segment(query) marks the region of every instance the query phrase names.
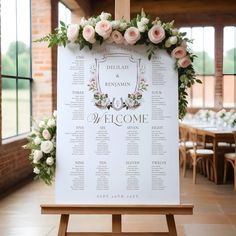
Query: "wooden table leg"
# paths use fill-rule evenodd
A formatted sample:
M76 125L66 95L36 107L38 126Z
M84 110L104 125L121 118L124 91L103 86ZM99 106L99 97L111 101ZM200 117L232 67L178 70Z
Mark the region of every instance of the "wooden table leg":
M60 223L59 227L58 236L66 236L67 228L68 227L69 215L67 214L62 214L60 219Z
M121 223L121 215L112 215L112 233L120 233L122 232Z
M169 235L172 236L177 236L176 226L175 224L174 215L170 214L168 214L167 216L166 214L167 226L168 224Z

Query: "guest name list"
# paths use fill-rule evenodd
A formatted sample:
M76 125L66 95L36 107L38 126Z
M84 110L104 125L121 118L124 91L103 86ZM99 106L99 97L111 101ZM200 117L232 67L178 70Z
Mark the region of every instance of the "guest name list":
M63 203L132 204L179 204L178 141L178 78L174 66L174 61L164 50L158 50L152 58L148 60L145 46L139 46L95 45L92 50L79 50L79 46L71 44L65 48L59 47L58 74L58 95L57 152L56 193L56 203Z

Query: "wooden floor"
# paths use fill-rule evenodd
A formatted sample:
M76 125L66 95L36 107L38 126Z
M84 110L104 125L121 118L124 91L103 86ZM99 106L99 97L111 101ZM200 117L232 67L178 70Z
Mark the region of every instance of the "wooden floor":
M208 180L204 177L198 175L198 183L195 185L192 184L191 172L188 170L186 178L181 179L181 199L182 203L194 203L194 216L176 216L177 228L179 236L236 236L236 193L233 189L233 184L221 185L216 185ZM0 200L0 236L53 236L57 235L59 217L54 215L40 215L40 203L54 203L54 188L46 186L42 183L37 181L35 182L30 182L6 197ZM123 231L130 231L139 232L147 230L149 231L163 231L167 230L165 219L161 216L123 216ZM69 231L111 231L111 216L85 216L73 216L70 222Z

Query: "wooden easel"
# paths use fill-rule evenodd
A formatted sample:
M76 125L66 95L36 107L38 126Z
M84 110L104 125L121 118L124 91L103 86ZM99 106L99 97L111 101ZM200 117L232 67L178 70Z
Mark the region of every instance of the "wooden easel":
M177 236L176 226L175 224L174 215L191 215L193 212L193 205L94 205L66 205L51 204L47 205L41 205L41 214L60 214L61 216L58 234L58 236L109 236L113 235L118 236L162 236L166 235L173 236ZM82 233L72 232L67 232L69 217L72 214L112 214L112 232L108 233L80 232ZM166 215L167 224L168 228L168 232L143 233L135 232L122 232L122 215L139 215L143 215L147 214L156 215Z
M174 215L193 215L193 205L71 205L49 204L41 205L41 214L57 214L61 215L58 236L102 236L106 235L109 236L113 235L120 236L161 236L167 235L172 236L177 236L176 226L175 224ZM112 215L112 232L108 233L80 232L67 232L69 217L72 214L108 214ZM165 215L167 220L168 232L159 232L145 233L133 232L135 233L127 232L122 232L122 215ZM115 19L120 19L123 17L129 21L130 19L130 0L115 0Z

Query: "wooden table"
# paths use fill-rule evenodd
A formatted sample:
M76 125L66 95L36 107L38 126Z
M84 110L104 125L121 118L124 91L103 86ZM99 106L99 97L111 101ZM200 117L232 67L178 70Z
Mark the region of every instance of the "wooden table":
M232 130L228 129L219 128L208 125L194 123L192 124L180 123L181 126L186 128L187 129L191 127L192 127L197 129L199 133L203 134L206 136L206 140L213 143L214 159L214 163L216 171L215 180L215 184L219 184L223 183L224 161L224 154L230 152L234 152L236 148L228 147L222 147L217 143L221 142L234 143L234 138Z

